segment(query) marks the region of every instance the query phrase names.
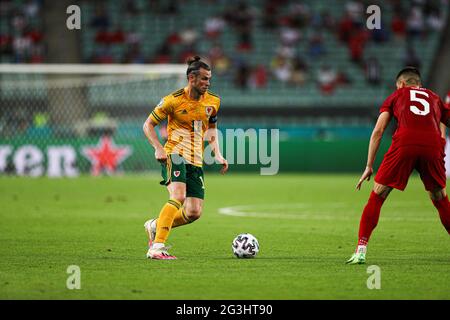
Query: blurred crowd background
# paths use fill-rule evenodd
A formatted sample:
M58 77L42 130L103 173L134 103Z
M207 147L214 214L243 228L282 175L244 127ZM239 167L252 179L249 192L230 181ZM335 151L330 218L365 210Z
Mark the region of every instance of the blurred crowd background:
M246 127L280 127L283 137L305 141L318 140L367 140L380 104L394 89L394 77L403 66L416 66L421 70L425 85L438 92L444 99L450 84L448 75L450 53L447 47L449 30L449 6L447 0L396 0L372 1L344 0L331 1L257 0L237 1L215 0L118 0L75 1L81 7L81 29L69 31L64 27L68 14L63 11L71 1L20 0L0 0L0 60L2 64L78 63L83 64L183 64L191 55L200 55L211 63L213 70L212 90L222 97L221 123L223 128ZM25 76L0 74L0 131L2 138L29 133L29 128L48 127L47 134L68 137L81 135L80 122L114 123L113 133L119 141L121 136L141 138L141 123L162 96L178 89L170 83L150 82L92 87L87 84L83 91L75 90L52 99L52 93L43 83L43 75L35 74L26 79L34 81L32 89L12 89L12 83ZM371 4L381 8L381 29L368 30L366 23L370 15L366 11ZM68 117L58 116L56 112L66 112Z

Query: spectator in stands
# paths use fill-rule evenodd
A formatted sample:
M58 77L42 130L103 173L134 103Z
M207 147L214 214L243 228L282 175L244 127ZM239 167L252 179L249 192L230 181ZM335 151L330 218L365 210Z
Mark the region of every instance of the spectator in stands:
M293 59L295 56L295 48L290 46L284 46L282 45L278 47L276 51L277 55L286 59Z
M14 38L13 42L14 60L17 63L26 63L28 60L30 56L32 45L32 40L23 33L19 36Z
M96 47L94 52L90 60L91 63L106 64L113 63L115 62L109 45L100 45Z
M95 42L98 44L108 44L111 42L110 39L110 34L107 30L107 28L101 27L100 30L97 31L95 38Z
M300 29L301 29L309 25L311 20L311 14L309 6L306 4L298 2L295 2L290 5L289 9L289 13L285 20L288 25L293 28Z
M172 51L172 47L170 43L170 37L168 37L161 45L157 50L155 54L155 57L149 62L154 63L159 63L163 64L172 62L171 61Z
M439 1L426 1L424 4L423 10L425 17L427 28L434 31L441 31L445 24L445 18L443 14L443 10L441 9Z
M352 1L347 1L345 5L345 11L352 21L354 25L359 25L363 24L364 19L364 15L365 9L364 5L361 1L351 0Z
M211 63L211 66L214 68L215 74L219 75L223 75L228 72L230 67L231 63L230 59L226 56L222 46L219 42L216 42L210 49L208 52L208 57Z
M134 31L130 31L125 34L125 43L128 45L132 45L141 43L141 39L142 37L140 33Z
M267 82L268 78L266 67L264 65L260 64L255 67L251 72L251 74L249 80L249 86L252 88L257 89L264 88L267 86Z
M238 59L236 62L236 68L235 85L239 88L244 90L248 88L250 72L250 67L247 62L243 59Z
M333 15L326 9L321 12L321 23L320 28L326 30L327 32L331 32L333 33L335 32L336 24L335 17L334 19Z
M140 45L137 43L128 48L122 60L122 63L126 63L137 64L145 63L145 60L141 52Z
M348 43L349 40L352 33L353 27L353 22L349 14L345 14L341 19L339 22L338 31L338 37L340 41L344 43Z
M125 42L126 36L121 26L116 26L115 30L110 34L110 42L113 44L120 44Z
M313 59L321 56L326 53L326 50L325 50L323 37L320 31L315 31L310 35L309 42L309 53L311 58Z
M13 33L22 33L23 31L27 25L27 20L26 20L24 15L18 10L16 9L17 10L13 10L12 18L11 20L11 24L13 28Z
M290 59L288 59L280 55L278 55L272 60L271 65L272 72L276 79L280 81L285 83L289 82L292 76L292 66L290 62Z
M426 21L427 27L433 31L438 31L442 30L445 24L445 19L439 9L436 11L437 10L431 11L428 16L427 14Z
M421 61L418 55L417 55L413 45L410 43L408 43L408 44L405 51L404 61L404 65L407 66L416 67L414 68L420 69L421 65Z
M418 7L412 7L408 16L407 17L407 23L406 21L407 29L407 35L411 40L416 38L422 35L423 32L425 27L423 14L422 10Z
M298 56L293 60L292 73L290 82L296 86L300 86L304 84L307 80L308 67L306 63L302 58L302 57Z
M253 45L252 40L252 31L249 29L243 27L238 29L238 44L237 49L241 51L248 51L252 50Z
M367 41L369 37L369 32L365 29L361 28L359 29L354 31L349 40L348 47L349 45L350 57L352 62L358 63L358 64L362 62L362 60L364 52L364 48Z
M280 7L280 2L282 1L276 0L266 0L263 11L262 15L263 15L262 19L263 27L269 29L275 29L277 26L277 17L279 12L278 11Z
M40 1L34 0L27 0L24 5L23 10L23 11L25 15L28 19L33 19L37 17L39 13L40 7Z
M197 51L194 46L184 46L181 51L177 60L178 63L184 63L191 57L196 55Z
M43 38L43 34L38 28L34 27L28 26L24 31L26 37L30 38L33 44L36 44L41 42Z
M0 55L11 55L13 54L12 43L12 37L7 34L0 34Z
M317 79L320 91L325 95L329 95L333 93L335 89L337 83L337 79L338 75L335 69L328 65L322 65L319 70L318 72Z
M301 34L297 27L296 28L289 26L284 26L286 27L281 27L280 32L280 39L283 46L287 46L289 47L294 46L298 43L301 38Z
M211 39L215 39L219 37L223 31L225 27L226 24L224 19L219 15L217 15L206 18L205 23L204 29L207 37Z
M90 25L95 28L104 28L106 29L110 27L110 20L108 16L107 12L103 4L102 3L98 3L95 9L95 13L91 21Z
M254 14L254 8L250 7L243 1L238 3L238 4L227 9L224 14L224 18L228 24L232 26L237 34L238 40L237 50L241 51L247 51L252 50L253 43L252 42L252 33Z
M347 86L351 84L352 82L351 78L349 77L347 72L344 70L339 70L337 73L336 83L336 87L339 86Z
M182 29L179 33L180 38L181 40L181 44L185 46L194 46L196 43L199 37L198 33L193 26L186 26L188 27Z
M29 63L43 63L44 61L44 48L42 44L37 44L32 46L31 51Z
M371 36L372 41L376 43L383 43L389 41L389 37L390 35L388 29L389 28L386 28L384 21L381 21L381 28L376 28L372 30L370 30Z
M381 82L381 73L382 69L381 65L379 61L376 57L371 56L366 62L365 65L365 74L366 80L369 84L378 86Z
M401 15L396 13L393 17L391 23L391 29L394 34L397 38L403 38L405 34L406 28L406 24L404 19Z
M236 29L240 29L251 30L255 13L253 8L248 6L247 2L240 0L238 4L228 8L224 14L224 18L228 24Z

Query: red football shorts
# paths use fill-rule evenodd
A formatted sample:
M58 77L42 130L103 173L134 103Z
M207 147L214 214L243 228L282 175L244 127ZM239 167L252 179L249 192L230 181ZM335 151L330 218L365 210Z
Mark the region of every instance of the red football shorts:
M409 178L414 168L418 171L427 191L432 191L445 188L446 184L445 161L444 147L416 146L409 145L407 146L391 146L387 153L386 153L374 180L378 183L387 186L403 191L406 187Z

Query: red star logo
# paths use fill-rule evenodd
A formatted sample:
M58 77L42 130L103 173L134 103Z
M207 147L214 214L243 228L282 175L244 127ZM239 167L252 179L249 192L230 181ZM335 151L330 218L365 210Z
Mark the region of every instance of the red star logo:
M107 136L103 136L100 140L97 146L83 147L82 150L83 155L91 162L91 174L95 176L99 175L104 169L108 174L110 174L115 172L118 165L128 157L133 152L129 146L116 146L113 141L111 137Z

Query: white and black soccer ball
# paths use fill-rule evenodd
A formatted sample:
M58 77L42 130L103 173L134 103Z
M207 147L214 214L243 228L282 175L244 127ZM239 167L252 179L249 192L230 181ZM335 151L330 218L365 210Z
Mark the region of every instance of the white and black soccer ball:
M252 258L256 256L259 251L259 243L257 239L251 234L247 233L243 233L236 236L232 243L232 250L234 254L237 258Z

